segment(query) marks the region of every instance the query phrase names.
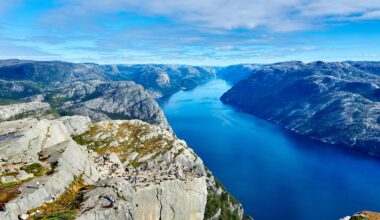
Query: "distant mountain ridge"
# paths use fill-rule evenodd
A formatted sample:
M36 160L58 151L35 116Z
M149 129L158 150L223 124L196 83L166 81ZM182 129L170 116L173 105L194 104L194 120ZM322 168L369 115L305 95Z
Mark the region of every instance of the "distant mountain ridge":
M333 62L329 63L318 61L313 63L288 62L265 65L254 70L249 77L237 83L220 98L223 102L234 106L247 112L274 122L288 129L315 139L334 144L343 145L361 150L370 154L380 156L380 62Z
M180 65L100 65L92 63L73 63L58 61L36 61L12 59L12 60L0 60L0 103L7 104L16 102L31 101L37 99L48 102L62 114L77 114L91 117L94 121L114 119L139 119L151 123L160 125L164 129L170 129L165 117L154 99L173 94L182 89L190 89L215 77L216 69L212 67L203 67ZM134 83L125 81L134 81ZM144 87L135 84L140 84Z
M173 94L178 91L184 89L191 89L207 81L216 77L217 67L198 66L182 65L145 64L126 65L104 65L107 74L111 79L116 81L123 80L128 80L133 81L144 86L148 91L152 95L156 98L159 98Z
M124 65L120 64L112 65L101 65L90 63L73 63L58 61L39 61L17 60L0 60L0 79L8 81L30 81L47 86L53 86L77 82L78 81L89 81L93 80L108 81L133 81L143 86L157 98L164 96L170 95L182 89L190 89L215 77L217 69L216 67L207 67L184 65L141 64L135 65Z

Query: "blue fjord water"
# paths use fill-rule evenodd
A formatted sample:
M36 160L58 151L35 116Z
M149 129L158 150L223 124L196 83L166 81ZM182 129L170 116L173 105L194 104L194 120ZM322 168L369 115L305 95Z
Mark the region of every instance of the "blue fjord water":
M380 160L341 148L317 142L285 130L278 126L266 121L238 111L220 102L219 97L231 87L225 81L217 79L189 91L181 91L160 103L171 125L179 137L187 142L203 160L206 165L212 170L214 175L221 180L230 192L241 201L247 213L254 216L256 220L273 220L278 219L301 220L328 220L338 219L361 210L367 210L380 211Z

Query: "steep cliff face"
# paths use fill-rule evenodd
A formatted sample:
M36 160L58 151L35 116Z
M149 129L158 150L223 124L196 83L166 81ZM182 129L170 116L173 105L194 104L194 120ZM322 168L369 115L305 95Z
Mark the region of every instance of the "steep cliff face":
M120 160L116 163L125 167L125 174L135 190L136 196L135 201L137 205L136 212L136 219L202 219L217 215L223 201L229 209L223 210L225 216L234 216L239 219L243 217L243 210L241 204L237 202L233 204L227 200L230 196L222 186L216 184L211 174L207 172L201 159L182 141L177 139L170 133L166 131L139 121L102 121L91 126L89 131L73 138L78 142L86 146L99 154L104 155L108 152L114 152ZM114 175L105 169L104 176ZM210 192L214 196L212 201L208 201ZM104 160L100 159L98 163L105 164ZM223 193L225 198L220 198Z
M0 123L0 159L1 163L0 174L0 202L6 204L6 210L0 213L0 219L7 219L49 217L64 217L71 219L200 219L208 218L206 213L214 212L216 216L221 215L218 206L212 209L208 208L210 191L215 195L227 192L215 183L211 173L206 170L201 159L182 141L177 139L171 132L138 120L111 120L92 123L88 117L78 116L66 116L56 119L28 118ZM242 218L243 212L241 205L228 205L226 211L236 214L237 218ZM224 203L229 204L228 193L226 199Z
M374 155L380 155L380 79L379 75L380 71L379 64L375 62L351 62L331 63L317 62L306 64L299 62L288 62L264 66L254 71L250 77L237 83L234 87L223 95L221 99L225 104L230 104L250 113L277 123L291 130L328 143L343 145L361 150Z
M167 130L171 130L171 129L163 113L155 100L146 93L143 87L132 82L95 82L92 84L79 85L72 87L67 87L58 91L55 95L51 97L54 100L66 100L65 104L57 108L65 114L75 114L88 116L95 121L114 119L139 119L159 126Z

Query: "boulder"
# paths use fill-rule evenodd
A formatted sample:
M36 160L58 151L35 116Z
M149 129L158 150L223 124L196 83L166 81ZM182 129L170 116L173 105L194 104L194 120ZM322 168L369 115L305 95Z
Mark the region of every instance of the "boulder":
M126 220L130 220L135 219L135 206L134 202L133 189L124 179L112 178L100 182L97 184L95 189L84 194L84 202L78 215L75 219L81 220L85 220L89 219L94 220L106 220L111 219Z

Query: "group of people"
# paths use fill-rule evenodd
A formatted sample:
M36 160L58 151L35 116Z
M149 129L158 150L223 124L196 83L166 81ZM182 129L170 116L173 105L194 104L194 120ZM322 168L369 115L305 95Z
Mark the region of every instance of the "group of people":
M135 169L127 168L125 170L127 177L126 179L136 187L149 185L149 183L154 183L158 184L159 182L172 179L172 180L176 179L183 180L187 179L188 175L190 175L194 172L192 168L188 168L180 164L174 160L173 160L166 164L159 165L159 167L147 168L147 166Z

